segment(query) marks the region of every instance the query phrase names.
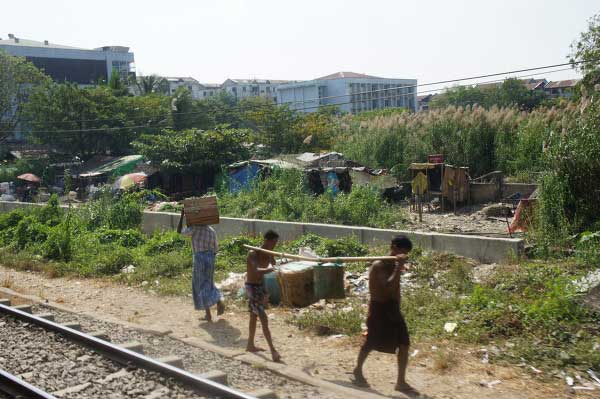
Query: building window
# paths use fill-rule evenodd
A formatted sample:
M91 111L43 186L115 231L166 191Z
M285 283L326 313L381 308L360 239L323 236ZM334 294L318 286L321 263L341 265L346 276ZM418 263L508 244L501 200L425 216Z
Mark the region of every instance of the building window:
M242 89L243 92L246 92L246 88L245 85Z

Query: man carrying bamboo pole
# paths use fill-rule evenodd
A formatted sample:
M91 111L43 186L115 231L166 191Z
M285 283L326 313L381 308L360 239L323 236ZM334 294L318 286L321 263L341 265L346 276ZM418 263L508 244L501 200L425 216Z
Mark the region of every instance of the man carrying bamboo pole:
M412 249L412 242L405 235L398 235L391 240L390 255L396 257L396 261L381 260L375 261L372 265L369 272L369 289L370 293L369 312L367 320L367 338L360 350L356 367L354 371L354 383L361 386L369 386L363 374L363 365L367 357L372 350L388 353L397 353L398 361L398 377L395 389L410 396L418 395L417 391L408 384L405 379L410 341L406 324L400 310L400 283L401 273L406 270L405 265L407 255Z
M254 341L257 323L257 319L260 319L262 330L271 352L273 361L279 362L281 357L273 345L271 334L268 324L268 318L265 311L265 307L268 297L265 292L263 281L263 275L274 271L275 260L272 254L255 250L250 250L247 259L247 275L245 287L248 299L248 305L250 314L249 325L249 333L246 351L251 352L256 352L264 350L255 346ZM279 237L276 232L269 230L264 235L264 241L261 249L272 251L276 245Z

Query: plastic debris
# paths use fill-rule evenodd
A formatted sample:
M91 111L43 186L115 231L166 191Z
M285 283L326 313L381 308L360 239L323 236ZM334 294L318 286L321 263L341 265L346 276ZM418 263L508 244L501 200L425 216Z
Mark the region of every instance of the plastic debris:
M444 330L449 333L453 333L457 326L457 323L451 322L446 322L444 326Z
M542 371L534 367L535 366L530 366L531 370L538 374L541 374L542 372Z
M572 386L573 386L574 382L574 379L572 377L568 376L565 378L567 385Z
M483 380L479 382L479 385L484 386L482 387L492 388L496 385L501 383L501 381L499 380L487 381Z
M418 351L420 350L416 349L411 353L410 357L414 357L420 352Z
M129 274L135 272L135 268L136 269L134 265L131 264L127 266L122 268L121 273L125 274Z

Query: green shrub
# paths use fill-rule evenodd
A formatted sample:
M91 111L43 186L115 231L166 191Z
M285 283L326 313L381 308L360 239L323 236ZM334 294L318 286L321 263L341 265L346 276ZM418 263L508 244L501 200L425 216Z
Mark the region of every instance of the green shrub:
M258 246L262 245L262 241L261 237L239 236L231 237L224 239L219 242L219 249L220 255L232 257L247 257L248 250L243 247L243 245Z
M317 248L317 252L322 254L327 257L340 257L345 256L354 257L365 256L368 252L368 247L365 245L360 243L357 238L352 236L336 239L324 239Z
M144 247L144 253L149 256L184 248L187 245L189 245L186 239L180 234L176 232L171 231L164 233L157 233L152 236L147 242Z
M17 248L22 250L32 245L42 245L46 240L49 233L49 227L36 221L36 219L32 216L27 216L20 220L15 229L15 235L14 242Z
M64 216L64 211L60 208L58 198L56 194L53 194L46 205L38 209L35 209L32 214L38 222L44 224L48 226L56 226L61 223L62 219Z
M46 242L44 244L44 254L47 259L60 260L67 262L71 260L73 248L72 243L72 236L71 215L68 214L65 221L58 225L50 229Z
M123 268L135 263L135 259L133 254L129 249L118 246L107 246L102 248L94 259L90 260L91 268L93 270L95 275L101 276L118 274Z
M142 259L138 258L136 271L133 277L136 281L146 281L163 278L167 279L179 277L183 272L191 272L192 269L193 259L187 252L179 251L172 251L170 252L162 252L152 256L145 257Z
M124 230L104 228L104 227L95 231L95 234L101 244L116 244L124 247L133 248L142 245L145 241L145 237L141 231L132 229Z

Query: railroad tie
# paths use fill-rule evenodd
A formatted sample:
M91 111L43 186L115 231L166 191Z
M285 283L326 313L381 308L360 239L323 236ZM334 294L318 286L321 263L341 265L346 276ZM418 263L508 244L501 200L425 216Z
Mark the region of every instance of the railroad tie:
M219 370L213 370L200 374L199 377L213 381L219 383L223 385L228 385L228 381L227 374Z
M40 313L42 314L37 314L36 316L43 319L50 321L54 321L55 320L55 316L53 314L49 313Z
M184 369L183 361L180 357L173 355L164 357L162 357L155 360L181 369Z
M32 314L32 306L28 304L25 304L21 305L13 306L13 309L16 309L27 313Z
M269 389L265 388L262 388L248 393L249 395L258 399L278 399L278 397L276 393Z
M143 344L137 341L130 341L119 345L120 347L140 354L144 354L144 349Z
M61 323L61 326L69 328L77 331L81 331L81 326L79 323L73 322L69 322L67 323Z
M11 302L10 299L2 298L0 298L0 305L9 306L10 306Z
M103 331L94 331L87 334L98 339L104 340L105 341L110 342L110 338L107 332Z

